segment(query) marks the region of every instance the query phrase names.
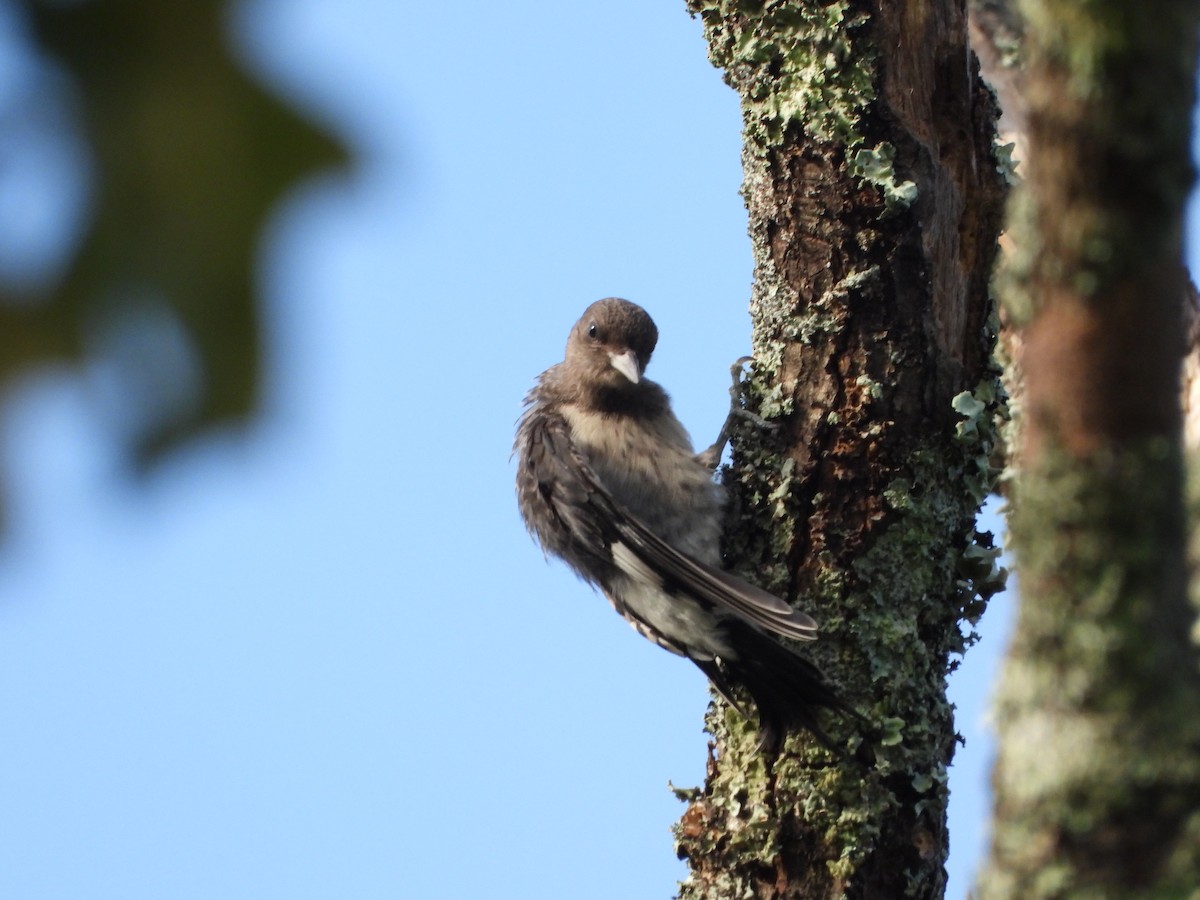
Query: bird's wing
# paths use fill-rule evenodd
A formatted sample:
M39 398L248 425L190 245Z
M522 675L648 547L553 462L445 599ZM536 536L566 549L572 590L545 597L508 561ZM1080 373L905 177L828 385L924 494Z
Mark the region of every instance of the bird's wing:
M613 535L611 526L598 513L598 504L592 495L597 484L594 477L581 477L580 472L588 467L571 440L569 429L562 418L531 405L522 417L518 430L516 451L519 457L517 481L518 504L527 527L546 551L580 561L583 575L593 581L598 581L600 572L612 565L610 546Z
M681 553L652 532L633 516L623 512L608 498L616 516L616 526L622 541L636 556L661 578L665 589L675 588L779 635L799 640L811 640L817 637L818 624L808 615L793 609L783 600L727 572Z
M527 523L546 549L562 554L563 550L589 560L593 579L599 581L605 568L616 567L635 579L654 579L665 592L681 593L779 635L806 641L817 637L817 623L809 616L790 607L785 601L729 573L683 554L660 538L614 500L572 440L568 424L562 416L533 408L522 418L518 439L521 470L518 474L519 501ZM569 536L569 549L562 546L564 530Z

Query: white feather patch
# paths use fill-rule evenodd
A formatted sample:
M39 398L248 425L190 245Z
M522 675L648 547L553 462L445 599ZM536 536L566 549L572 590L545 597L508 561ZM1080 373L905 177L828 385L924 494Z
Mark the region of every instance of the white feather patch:
M724 638L724 629L715 615L687 596L669 596L663 589L663 579L622 542L614 542L611 547L614 562L627 579L623 584L614 586L622 602L636 618L648 626L650 633L635 624L639 631L668 649L673 649L655 637L655 632L672 644L687 649L687 655L701 659L710 659L718 655L733 657L737 656Z

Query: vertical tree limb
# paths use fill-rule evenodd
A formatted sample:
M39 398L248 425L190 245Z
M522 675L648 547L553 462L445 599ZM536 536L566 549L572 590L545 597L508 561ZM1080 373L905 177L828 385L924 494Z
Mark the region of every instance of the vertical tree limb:
M937 0L814 3L690 0L688 7L702 18L712 58L741 97L744 115L744 189L756 266L751 308L755 362L750 387L754 410L783 424L778 434L744 430L738 437L730 480L738 503L727 553L748 577L800 602L823 623L823 639L812 654L881 730L873 766L838 759L798 737L777 760L757 753L753 726L719 704L710 711L713 750L708 776L677 828L678 848L692 868L682 898L940 897L944 886L946 775L956 736L944 690L950 655L965 649L959 622L977 616L997 581L989 538L974 534L974 516L992 481L988 463L996 398L991 352L996 326L987 290L1004 188L993 154L995 108L968 47L964 4ZM853 745L852 728L838 735Z
M1186 295L1181 241L1183 205L1192 180L1188 143L1199 10L1194 2L1025 2L1030 67L1027 83L1029 159L1027 181L1013 212L1015 242L1009 312L1022 331L1024 401L1023 442L1012 522L1023 600L999 704L1001 747L995 778L997 808L991 859L980 886L983 897L1184 897L1200 883L1200 667L1188 634L1194 617L1186 598L1183 486L1180 446L1179 374L1184 335L1180 298Z

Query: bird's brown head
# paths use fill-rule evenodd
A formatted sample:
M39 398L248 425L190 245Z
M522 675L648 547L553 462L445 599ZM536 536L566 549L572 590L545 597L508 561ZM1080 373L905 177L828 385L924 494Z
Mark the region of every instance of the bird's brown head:
M657 343L657 328L648 313L637 304L618 298L608 298L593 303L574 326L568 339L565 362L574 375L594 390L623 390L638 385Z

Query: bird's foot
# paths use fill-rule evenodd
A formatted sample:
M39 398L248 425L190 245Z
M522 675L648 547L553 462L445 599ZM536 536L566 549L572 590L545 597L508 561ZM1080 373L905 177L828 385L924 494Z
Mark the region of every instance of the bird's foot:
M731 399L729 411L716 440L712 445L696 455L696 459L712 471L716 469L733 432L734 424L737 420L747 421L760 428L771 430L777 429L780 425L771 422L745 408L743 402L745 391L744 366L754 358L748 356L742 356L731 367L732 384L729 391Z

